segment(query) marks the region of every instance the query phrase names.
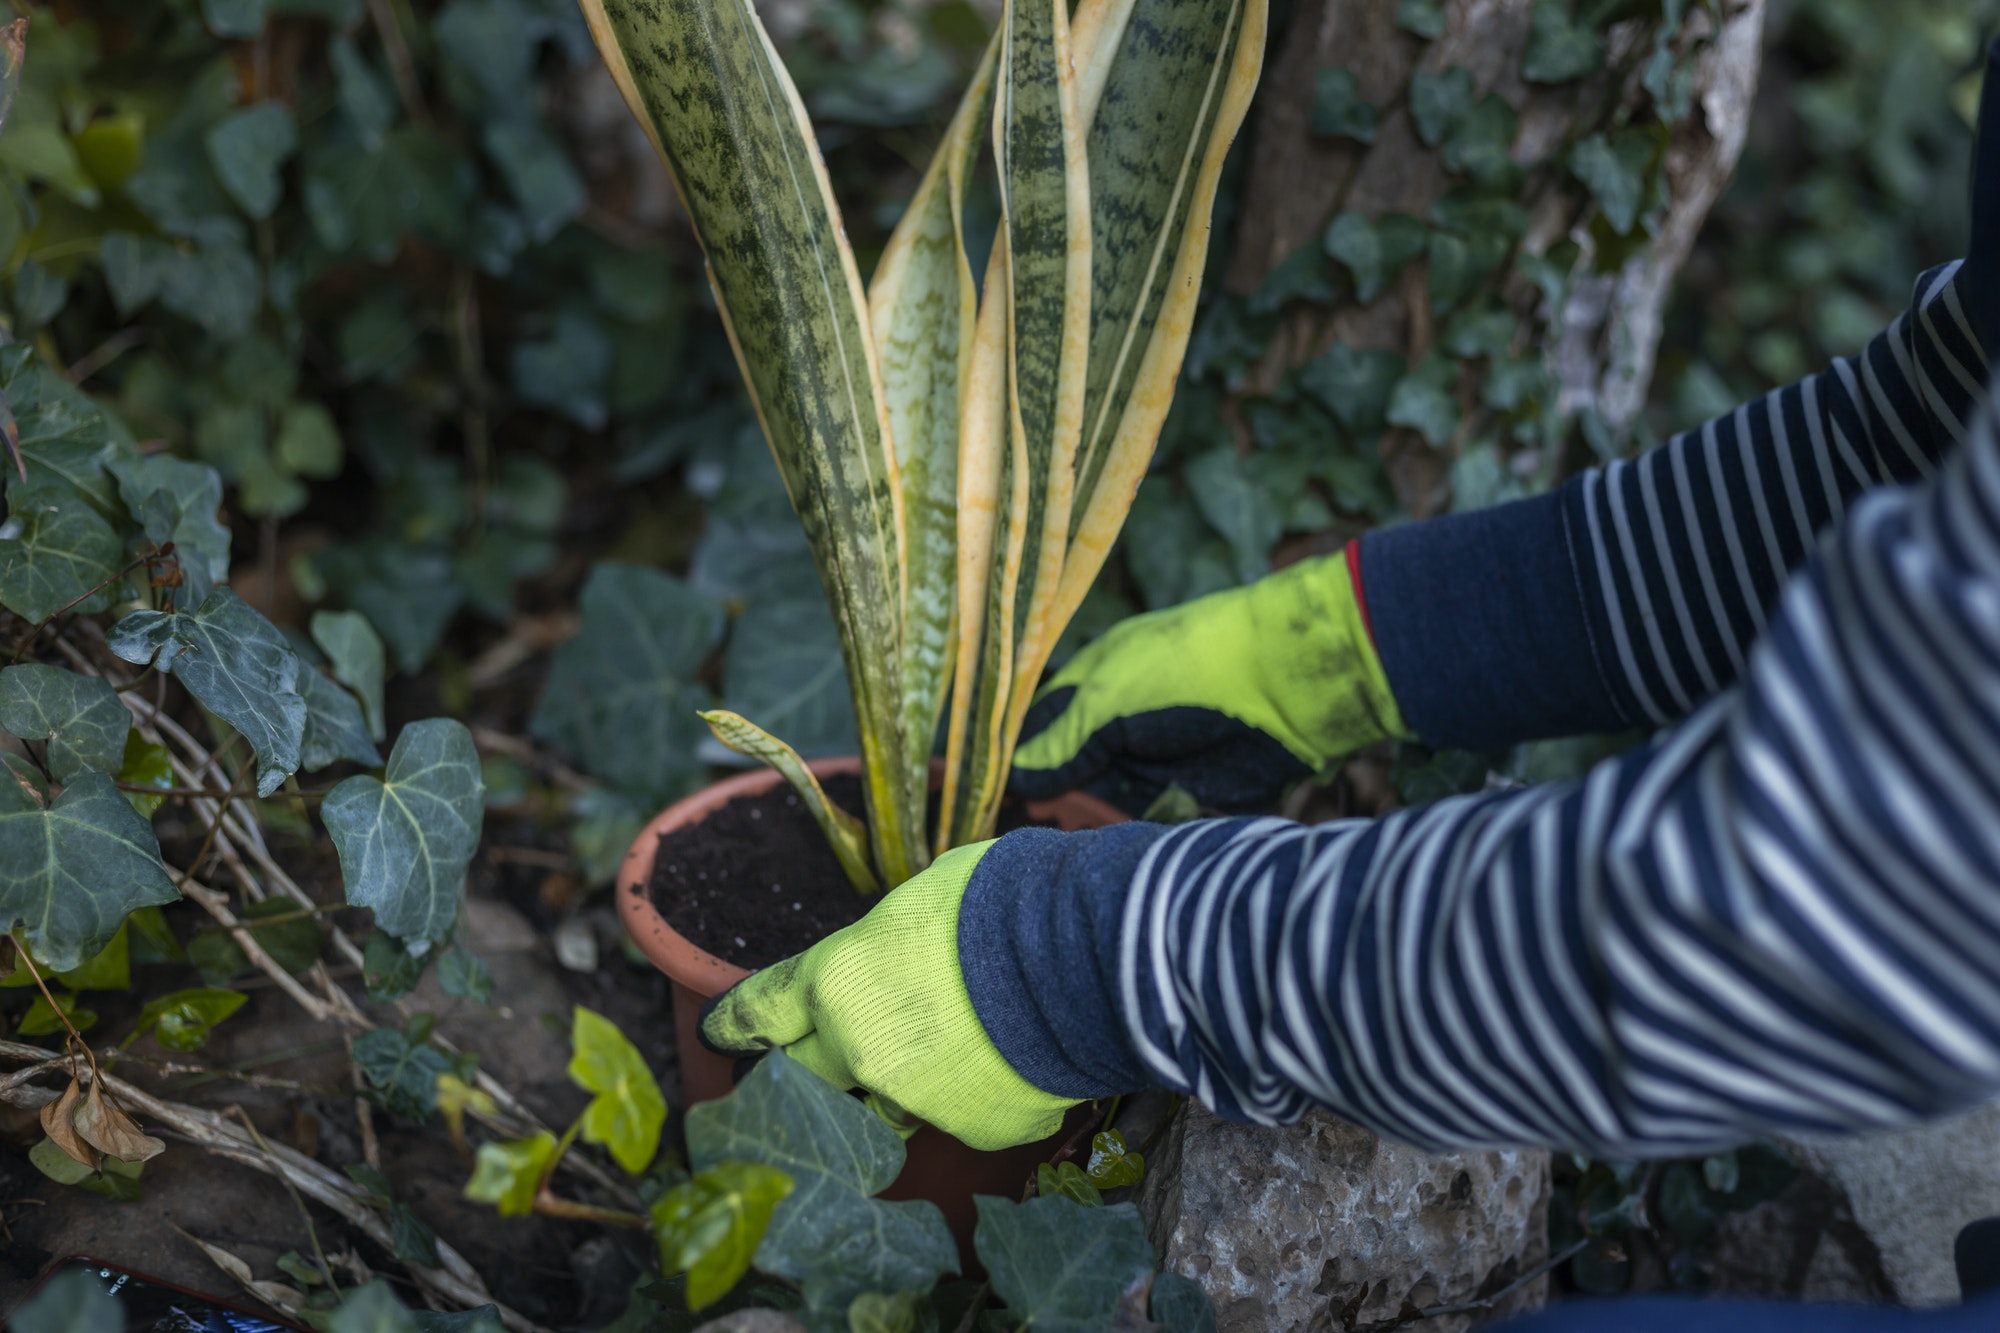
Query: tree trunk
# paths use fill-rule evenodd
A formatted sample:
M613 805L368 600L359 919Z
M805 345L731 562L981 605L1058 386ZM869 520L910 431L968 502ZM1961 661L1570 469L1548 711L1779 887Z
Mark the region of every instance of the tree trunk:
M1542 347L1558 387L1562 414L1589 413L1615 442L1634 424L1646 400L1668 287L1741 152L1757 75L1765 0L1694 4L1668 44L1684 82L1676 100L1688 109L1673 123L1655 171L1656 206L1627 242L1604 230L1589 192L1570 170L1567 150L1590 135L1655 122L1645 76L1658 26L1645 18L1618 23L1602 34L1606 59L1596 72L1563 83L1529 83L1521 72L1531 36L1535 0L1445 0L1440 33L1430 42L1398 25L1398 14L1423 7L1406 0L1299 0L1288 29L1273 49L1258 96L1251 164L1227 281L1233 291L1248 293L1345 210L1374 219L1395 211L1424 219L1455 184L1438 151L1421 141L1411 114L1410 76L1466 68L1476 98L1495 93L1519 113L1509 156L1524 172L1529 221L1520 252L1540 256L1567 238L1581 250L1558 312L1517 272L1503 265L1487 284L1517 313L1523 344ZM1394 350L1416 366L1436 342L1440 327L1426 298L1428 260L1418 259L1381 295L1364 305L1348 295L1331 307L1291 310L1250 388L1262 390L1336 341L1358 348ZM1380 445L1403 508L1421 517L1449 504L1448 465L1481 431L1484 414L1469 409L1450 444L1433 447L1408 430L1390 430ZM1372 143L1314 133L1312 122L1316 80L1323 70L1351 70L1359 93L1379 114ZM1477 405L1476 374L1460 384L1461 402ZM1514 459L1520 473L1554 460ZM1631 253L1607 255L1606 240Z

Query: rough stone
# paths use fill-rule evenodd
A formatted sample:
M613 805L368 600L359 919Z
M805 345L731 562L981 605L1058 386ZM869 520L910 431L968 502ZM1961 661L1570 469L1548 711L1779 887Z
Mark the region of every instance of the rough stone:
M1421 1306L1459 1302L1499 1288L1540 1261L1546 1250L1548 1154L1534 1149L1435 1155L1392 1143L1332 1117L1313 1116L1285 1130L1238 1125L1193 1106L1181 1116L1149 1173L1143 1206L1165 1266L1199 1281L1216 1307L1220 1333L1339 1327L1351 1303L1358 1325L1395 1317L1406 1301ZM1537 1279L1501 1303L1510 1312L1540 1303L1544 1283ZM1425 1321L1429 1333L1458 1333L1473 1323L1466 1315Z
M1948 1119L1911 1129L1832 1140L1792 1141L1784 1146L1811 1171L1842 1191L1857 1224L1879 1253L1881 1268L1896 1303L1917 1306L1953 1305L1961 1299L1952 1252L1957 1232L1972 1221L2000 1214L2000 1102Z

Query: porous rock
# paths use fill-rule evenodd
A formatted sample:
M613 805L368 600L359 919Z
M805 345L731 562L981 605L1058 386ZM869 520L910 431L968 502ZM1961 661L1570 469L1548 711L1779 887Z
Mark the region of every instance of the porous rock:
M1499 1289L1540 1262L1546 1250L1547 1153L1523 1150L1436 1155L1387 1141L1333 1117L1315 1115L1283 1130L1231 1123L1193 1106L1181 1115L1149 1172L1143 1206L1165 1266L1199 1281L1216 1308L1220 1333L1341 1328L1351 1307L1356 1327L1392 1318L1408 1303L1421 1307L1459 1302ZM1507 1313L1540 1304L1544 1282L1537 1278L1499 1304ZM1457 1333L1475 1321L1461 1314L1425 1320L1426 1333Z

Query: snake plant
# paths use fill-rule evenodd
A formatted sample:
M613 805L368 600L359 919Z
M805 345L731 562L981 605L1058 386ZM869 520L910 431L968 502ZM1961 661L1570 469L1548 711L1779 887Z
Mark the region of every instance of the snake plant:
M806 109L749 0L581 0L595 40L626 100L664 159L707 259L708 276L751 398L811 547L838 630L860 736L867 823L832 805L792 748L734 713L703 714L723 743L774 765L799 789L858 888L899 884L931 860L926 813L932 753L940 728L947 738L936 850L992 835L1017 733L1054 644L1102 566L1148 465L1189 338L1221 163L1245 113L1262 62L1268 0L1079 0L1010 0L940 146L866 289L848 244ZM970 268L963 199L980 168L997 173L1002 214L982 281Z

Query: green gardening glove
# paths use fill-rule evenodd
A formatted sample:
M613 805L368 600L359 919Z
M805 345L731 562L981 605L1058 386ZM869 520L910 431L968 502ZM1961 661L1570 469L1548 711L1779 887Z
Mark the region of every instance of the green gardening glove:
M710 1003L699 1030L706 1045L726 1053L753 1053L778 1048L840 1088L865 1087L893 1120L898 1111L944 1129L975 1149L992 1150L1047 1138L1060 1127L1065 1111L1077 1101L1040 1090L1017 1073L994 1046L975 1012L961 973L957 945L960 903L974 868L992 842L952 849L917 876L888 893L865 917L798 955L755 973Z
M1248 585L1126 620L1077 654L1041 691L1028 712L1009 782L1014 795L1035 801L1080 788L1138 816L1170 785L1180 785L1204 807L1230 813L1269 810L1289 785L1372 743L1409 734L1387 684L1344 553L1301 562Z

